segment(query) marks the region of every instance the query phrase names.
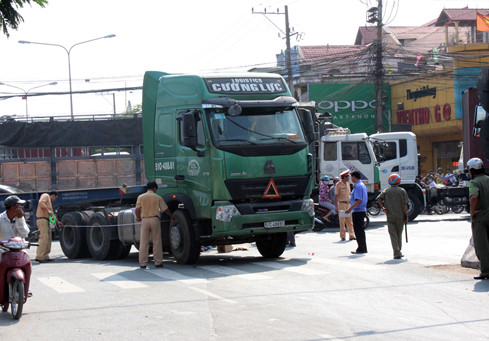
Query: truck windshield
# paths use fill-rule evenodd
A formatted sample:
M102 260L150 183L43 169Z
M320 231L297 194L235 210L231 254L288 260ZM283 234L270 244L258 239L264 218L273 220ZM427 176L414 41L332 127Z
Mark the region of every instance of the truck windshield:
M274 144L302 144L306 143L298 117L295 111L291 110L280 111L274 110L272 111L253 108L243 108L243 112L238 116L229 116L222 112L216 111L216 109L209 109L208 114L211 132L214 142L218 145L251 145Z

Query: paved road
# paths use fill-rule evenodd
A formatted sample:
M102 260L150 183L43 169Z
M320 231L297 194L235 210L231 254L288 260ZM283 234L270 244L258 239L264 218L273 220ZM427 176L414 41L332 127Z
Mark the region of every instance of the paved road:
M443 216L421 216L409 226L409 242L403 249L406 258L394 261L383 217L374 217L367 233L369 253L365 255L351 255L350 251L355 249L355 242L340 242L337 228L297 235L297 248L288 248L281 259L273 261L263 259L252 245L248 250L218 255L215 251L205 252L195 266L181 266L167 258L164 269L139 270L136 251L122 261L102 262L90 260L68 260L62 254L57 242L52 243L55 262L34 265L31 289L34 295L26 304L21 321L13 321L7 313L0 313L0 340L54 340L58 339L81 340L126 340L144 337L157 337L164 340L464 340L489 340L489 281L473 281L476 270L462 268L458 265L470 238L470 223L465 215L448 214Z

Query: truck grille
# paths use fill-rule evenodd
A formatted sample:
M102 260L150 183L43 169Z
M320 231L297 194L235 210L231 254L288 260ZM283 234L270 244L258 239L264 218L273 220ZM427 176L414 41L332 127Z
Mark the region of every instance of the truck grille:
M298 176L296 177L281 177L273 178L275 185L280 196L280 199L275 199L263 198L264 195L271 178L248 179L230 180L225 180L225 184L231 195L233 201L238 202L244 201L267 202L275 200L285 200L302 199L305 193L309 180L309 176Z

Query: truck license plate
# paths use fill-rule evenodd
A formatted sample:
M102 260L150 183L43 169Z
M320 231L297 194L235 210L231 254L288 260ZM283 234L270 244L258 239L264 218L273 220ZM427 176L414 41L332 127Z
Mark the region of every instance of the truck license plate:
M284 227L285 225L285 221L272 221L268 222L265 222L264 225L265 228L271 228Z

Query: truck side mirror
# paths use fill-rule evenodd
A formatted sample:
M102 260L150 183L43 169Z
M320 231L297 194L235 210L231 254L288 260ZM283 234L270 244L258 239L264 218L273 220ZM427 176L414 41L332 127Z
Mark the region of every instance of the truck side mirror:
M314 128L314 124L311 111L303 108L299 108L298 110L300 119L301 119L305 131L305 135L306 139L309 144L313 142L316 138Z
M482 106L476 106L474 118L474 136L478 135L480 132L480 128L482 127L485 120L487 116L487 113Z
M194 111L188 111L178 115L177 120L181 121L180 125L181 127L180 132L181 130L181 140L183 145L192 149L195 150L197 146L197 138L196 123L194 113Z

